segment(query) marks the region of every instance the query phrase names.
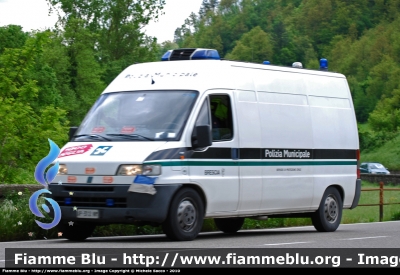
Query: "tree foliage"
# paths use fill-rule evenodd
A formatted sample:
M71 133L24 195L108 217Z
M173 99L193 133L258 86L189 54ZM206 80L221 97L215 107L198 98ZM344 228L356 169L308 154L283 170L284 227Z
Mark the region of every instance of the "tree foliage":
M138 0L95 0L91 1L81 0L47 0L51 8L59 5L64 13L57 26L53 30L31 33L23 32L21 26L10 25L0 28L0 183L19 183L34 182L33 173L35 165L49 152L48 138L60 146L64 145L68 139L68 126L78 126L86 113L103 90L123 69L136 62L154 61L159 59L159 47L155 38L149 37L143 33L142 28L161 13L165 0L142 1Z
M400 49L400 2L395 0L362 0L358 1L336 0L278 0L274 1L254 0L220 0L216 6L205 0L202 5L196 21L188 20L175 32L175 42L181 46L216 48L224 58L262 63L265 59L274 64L288 66L297 61L302 62L305 68L319 69L319 58L328 58L330 70L346 74L352 94L358 122L363 123L369 122L375 131L393 131L400 126L396 116L396 99L399 87Z
M25 42L29 36L29 34L25 32L22 31L22 27L21 26L13 25L8 25L8 26L0 28L0 54L2 54L6 48L21 48L25 43Z
M149 0L145 1L135 0L94 0L90 1L84 0L46 0L54 7L59 5L65 14L61 21L61 26L66 29L70 26L75 24L79 20L81 28L92 34L91 47L96 50L96 56L99 63L104 70L102 77L103 81L107 84L111 82L120 72L128 66L136 62L140 62L151 61L158 56L158 49L156 40L148 37L143 33L142 28L149 23L150 20L157 19L165 3L165 0ZM69 36L70 42L77 39L72 31Z
M37 85L38 81L34 78L36 65L36 57L42 55L43 45L48 41L48 37L47 33L39 33L27 39L25 44L20 48L15 49L7 48L0 56L0 116L2 119L0 121L0 183L11 183L22 179L18 176L26 169L32 171L33 167L40 159L48 154L48 149L47 140L50 136L54 142L61 144L65 142L67 130L66 126L68 122L65 118L65 111L45 102L38 102L38 96L41 92L42 88ZM54 77L46 83L50 85L51 81L55 81ZM31 104L35 102L40 104ZM29 178L33 179L33 175Z
M226 54L226 58L236 60L248 61L253 62L256 60L273 60L273 49L270 36L266 33L258 26L249 32L245 33L242 37L237 43L235 47L230 54Z

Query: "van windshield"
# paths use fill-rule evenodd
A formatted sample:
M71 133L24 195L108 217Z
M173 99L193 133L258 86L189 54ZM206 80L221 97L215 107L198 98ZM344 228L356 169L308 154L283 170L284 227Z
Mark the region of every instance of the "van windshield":
M75 134L73 141L113 141L172 141L179 140L191 110L198 95L197 91L177 91L169 90L167 91L139 91L121 92L102 94L86 116L79 128Z

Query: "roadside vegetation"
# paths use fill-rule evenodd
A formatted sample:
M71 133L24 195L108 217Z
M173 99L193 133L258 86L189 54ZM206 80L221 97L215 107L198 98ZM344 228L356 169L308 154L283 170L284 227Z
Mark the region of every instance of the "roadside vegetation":
M35 217L30 210L28 204L31 193L27 191L18 193L13 191L5 195L0 201L0 241L12 241L62 238L56 228L45 230L40 227L35 223L35 219L49 224L52 220L50 217L42 218ZM92 237L119 236L127 236L157 234L163 234L161 227L144 226L124 225L115 224L117 225L98 226L93 233ZM312 225L310 218L275 218L261 221L259 220L246 219L242 229L261 229L300 226ZM352 210L343 210L342 224L358 223L379 222L379 206L360 206ZM400 220L400 204L384 205L383 217L383 221L387 221ZM359 204L374 204L379 203L379 191L362 191ZM384 203L400 203L400 191L384 191ZM212 219L206 219L203 226L202 232L218 231ZM362 188L378 188L377 184L366 182L362 182ZM45 202L43 198L39 199L38 206ZM400 187L390 185L384 186L388 188Z
M382 146L371 146L367 149L362 150L360 155L361 162L378 162L382 164L387 168L388 168L390 172L396 172L400 171L400 134L395 134L393 138L385 142L380 142ZM372 133L369 136L369 138L374 139L379 139L379 137L374 137ZM362 134L359 136L362 137ZM384 138L383 136L380 138Z

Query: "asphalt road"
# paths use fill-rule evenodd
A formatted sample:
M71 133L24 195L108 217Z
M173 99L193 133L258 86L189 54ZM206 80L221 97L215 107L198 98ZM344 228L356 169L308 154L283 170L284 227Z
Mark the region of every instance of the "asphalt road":
M217 248L357 248L361 249L376 248L395 248L400 249L400 221L393 221L391 222L365 223L363 224L341 224L337 231L330 233L321 233L316 231L313 226L255 230L241 230L235 235L228 235L218 232L209 232L201 233L195 240L187 242L179 242L171 241L164 235L131 236L123 237L107 237L89 238L83 242L71 242L61 238L59 239L27 241L11 242L4 242L0 243L0 267L5 267L5 248L32 248L36 249L47 248L63 249L64 248L85 249L100 248L107 249L111 248L134 249L143 248L148 249L152 248L160 252L172 249L176 251L188 249L195 250L210 251Z

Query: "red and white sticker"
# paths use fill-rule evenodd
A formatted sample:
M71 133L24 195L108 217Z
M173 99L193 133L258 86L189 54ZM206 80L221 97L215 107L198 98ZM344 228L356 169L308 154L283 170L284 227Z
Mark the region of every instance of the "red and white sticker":
M121 132L119 133L124 134L129 134L134 132L135 131L135 127L129 126L124 126L121 130Z
M85 170L85 174L94 174L95 172L95 168L91 167L86 167Z
M85 144L87 145L82 145L69 147L65 148L59 155L58 158L75 155L80 154L82 154L90 150L93 146L92 144Z
M77 182L77 178L74 176L68 176L67 181L69 183L76 183Z
M92 129L91 133L103 133L105 131L105 127L96 127Z
M104 176L103 179L103 183L105 183L109 184L113 183L113 177L111 176Z

